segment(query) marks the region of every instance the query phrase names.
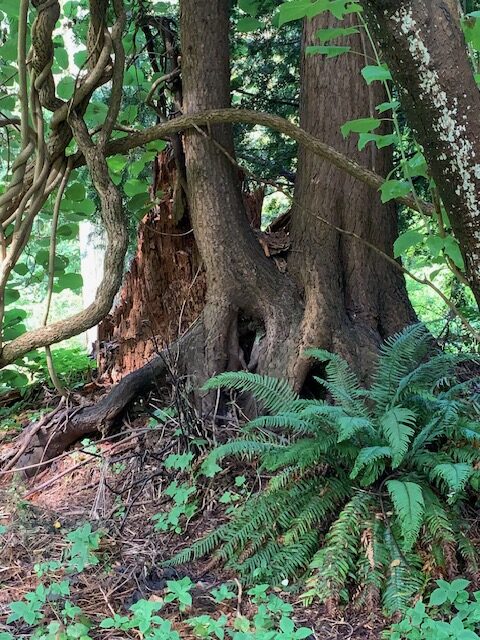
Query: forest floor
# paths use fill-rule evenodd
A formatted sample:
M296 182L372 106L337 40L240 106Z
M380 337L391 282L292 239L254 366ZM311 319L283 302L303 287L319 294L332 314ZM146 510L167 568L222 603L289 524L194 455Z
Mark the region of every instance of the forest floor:
M164 463L166 455L186 452L193 445L201 447L232 436L239 427L233 422L217 428L197 423L193 430L173 418L163 423L150 417L157 406L166 406L153 398L143 408L132 411L107 437L83 441L28 480L7 474L0 476L0 523L4 532L0 537L0 636L7 620L10 602L20 600L39 584L38 565L64 557L67 533L88 522L96 530L103 531L99 552L102 561L71 578L71 599L94 622L117 613L124 615L132 604L141 599L157 601L164 595L167 580L189 576L193 583L193 607L183 614L172 604L163 609L161 615L170 619L182 639L196 638L183 620L191 616L225 614L231 619L238 615L251 616L255 613L255 605L232 572L215 565L210 558L165 570L162 565L175 553L226 521L229 509L235 508L235 502L265 482L251 462L230 466L212 480L206 479L196 497L198 510L179 531L158 532L154 530L154 515L171 507L171 500L163 491L174 480L183 480L196 469L189 470L167 469ZM299 591L285 587L275 592L293 605L293 619L298 626L311 627L317 640L369 640L380 637L385 623L375 612L350 608L334 615L316 604L306 608L300 601ZM210 590L226 582L234 584L236 598L217 604L210 594ZM92 636L104 640L133 637L123 632L105 629ZM12 434L0 430L0 456ZM238 477L246 478L245 488L240 489L234 480ZM27 413L39 407L28 407Z

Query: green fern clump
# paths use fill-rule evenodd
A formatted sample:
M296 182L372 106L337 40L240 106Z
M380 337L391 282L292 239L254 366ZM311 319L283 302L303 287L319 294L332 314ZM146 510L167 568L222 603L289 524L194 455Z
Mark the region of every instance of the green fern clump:
M264 490L248 499L229 523L175 557L173 562L182 562L214 552L247 579L278 581L306 572L307 588L305 598L339 602L354 594L382 598L387 613L404 609L425 583L427 568L449 573L453 555L466 571L475 572L478 552L469 540L466 506L470 489L479 489L480 431L477 402L472 400L475 381L459 383L456 378L456 365L468 358L432 351L431 337L423 325L414 325L386 341L382 348L370 388L363 388L345 361L323 350L309 350L309 355L325 363L326 380L318 379L334 402L302 400L285 382L245 372L225 373L210 380L205 388L212 389L225 386L253 394L269 414L255 419L245 426L243 437L215 448L202 466L206 474L224 458L233 456L259 459L261 471L272 477Z

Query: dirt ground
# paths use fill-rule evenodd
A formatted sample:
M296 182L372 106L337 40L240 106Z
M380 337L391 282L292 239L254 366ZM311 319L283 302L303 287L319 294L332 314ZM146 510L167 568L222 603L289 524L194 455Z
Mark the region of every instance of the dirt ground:
M233 487L235 475L242 473L255 483L256 471L243 465L228 469L212 482L207 482L197 498L201 505L200 516L194 516L181 534L155 532L152 516L166 508L170 501L163 491L179 472L168 471L163 464L166 454L186 452L192 444L202 447L232 435L238 428L234 423L202 431L202 425L187 428L177 420L153 426L148 414L134 413L101 439L84 441L45 468L40 468L33 478L25 481L11 474L0 475L0 524L7 528L0 538L0 631L4 630L10 602L21 599L25 593L35 588L39 581L34 569L34 564L60 558L67 544L65 537L68 532L86 522L103 531L100 550L101 563L72 578L70 600L95 622L116 613L124 614L130 605L142 598L149 599L161 598L168 579L189 576L194 583L193 608L183 615L170 604L160 614L170 619L182 638L193 638L191 629L184 624L183 618L215 612L233 616L254 614L255 608L243 589L237 590L237 598L221 604L215 603L209 592L213 588L237 577L212 563L210 558L171 570L162 568L164 562L176 552L226 520L225 507L217 498ZM299 626L311 627L314 633L311 637L320 640L370 640L380 637L383 621L376 612L348 610L334 614L317 605L305 608L295 593L278 590L279 595L294 606L294 619ZM96 637L102 640L131 637L106 629L99 630ZM147 408L150 413L156 408L154 402Z

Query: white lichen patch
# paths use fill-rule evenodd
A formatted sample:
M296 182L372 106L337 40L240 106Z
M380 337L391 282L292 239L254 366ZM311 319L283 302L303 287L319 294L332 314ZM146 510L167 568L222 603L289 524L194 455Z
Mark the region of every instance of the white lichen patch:
M417 66L422 100L428 100L438 113L437 121L433 123L433 127L442 142L449 147L448 157L450 161L449 166L457 184L455 191L458 196L464 199L471 217L470 224L477 228L480 212L480 206L477 194L476 181L480 179L480 165L475 162L475 152L472 144L465 135L467 128L465 123L467 119L465 115L461 115L462 125L458 111L458 99L449 100L447 94L442 88L439 79L438 72L432 67L430 54L423 40L413 16L411 7L402 7L393 14L392 19L399 26L402 33L406 36L410 52ZM447 156L444 152L439 155L440 161L447 161Z

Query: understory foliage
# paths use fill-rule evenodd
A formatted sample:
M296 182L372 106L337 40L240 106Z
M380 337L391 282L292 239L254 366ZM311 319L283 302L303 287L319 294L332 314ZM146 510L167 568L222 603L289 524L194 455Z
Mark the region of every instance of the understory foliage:
M475 573L479 553L470 542L467 507L469 490L479 488L480 430L475 380L460 382L455 374L459 364L468 358L435 350L429 332L419 323L387 340L381 350L370 388L363 388L344 359L322 350L309 350L310 356L325 364L326 380L318 379L326 391L327 400L302 400L285 382L246 372L226 372L208 381L206 389L225 387L252 394L268 412L246 424L242 437L215 448L203 463L203 473L212 476L219 470L218 461L231 456L260 460L260 474L270 476L265 489L248 499L232 520L172 559L177 564L214 552L247 580L279 581L306 572L306 601L316 598L332 603L345 601L353 595L359 602L382 602L387 613L406 609L413 595L421 591L430 572L449 575L459 571Z

